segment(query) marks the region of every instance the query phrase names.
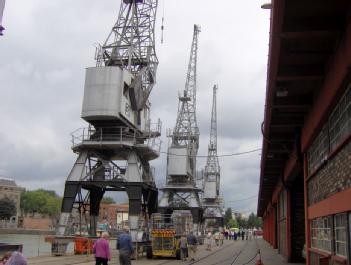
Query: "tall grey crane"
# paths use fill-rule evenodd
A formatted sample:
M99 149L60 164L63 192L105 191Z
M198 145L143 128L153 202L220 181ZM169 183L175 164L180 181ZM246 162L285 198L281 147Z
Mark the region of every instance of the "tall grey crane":
M151 124L149 95L156 81L156 73L158 62L155 49L154 30L158 0L121 0L120 8L117 21L103 45L98 47L95 54L96 66L87 68L85 82L83 103L81 117L89 123L88 127L76 130L72 135L72 150L77 153L78 157L66 181L58 232L58 236L69 234L69 225L72 221L71 211L74 207L78 207L78 213L89 212L86 222L90 235L95 235L100 203L106 191L126 191L129 199L129 225L133 241L142 242L145 238L148 216L157 210L157 201L158 193L149 161L155 159L159 156L161 123Z
M202 216L202 210L199 197L199 190L196 186L196 160L199 144L199 131L196 119L196 88L197 66L198 37L201 29L198 25L194 25L193 37L186 79L185 88L183 92L179 97L178 110L176 122L173 132L170 136L171 138L171 144L168 148L167 161L167 174L166 185L162 189L163 193L159 205L159 210L164 213L170 213L174 210L191 210L195 226L200 223Z
M223 212L221 206L221 200L219 192L220 186L220 167L218 159L217 150L217 117L216 98L218 86L214 84L213 88L212 111L211 116L210 137L210 141L208 147L208 153L207 160L204 172L204 182L202 202L204 211L205 228L210 221L214 221L217 227L223 227Z

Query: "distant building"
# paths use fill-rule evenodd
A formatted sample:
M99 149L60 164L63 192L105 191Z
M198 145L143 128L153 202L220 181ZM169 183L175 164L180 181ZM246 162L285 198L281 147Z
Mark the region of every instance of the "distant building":
M108 223L111 228L122 229L124 225L128 225L128 214L129 208L128 204L109 204L101 203L100 207L99 216L99 222L102 223Z
M247 215L244 214L239 212L234 212L232 213L232 217L234 220L241 219L248 219Z
M12 201L13 201L16 207L17 212L15 217L17 221L19 219L17 218L21 215L20 204L20 198L21 194L25 189L21 187L17 186L17 185L13 179L6 178L2 177L0 177L0 199L7 198Z

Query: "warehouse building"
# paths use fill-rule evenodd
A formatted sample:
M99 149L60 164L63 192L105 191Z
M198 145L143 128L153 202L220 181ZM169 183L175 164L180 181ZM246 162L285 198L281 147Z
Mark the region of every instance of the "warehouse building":
M324 264L350 264L351 212L351 38L351 2L344 0L332 1L272 0L270 37L264 122L262 126L263 142L260 183L258 203L258 215L263 217L264 237L289 262L301 262L306 256L306 263L311 265Z

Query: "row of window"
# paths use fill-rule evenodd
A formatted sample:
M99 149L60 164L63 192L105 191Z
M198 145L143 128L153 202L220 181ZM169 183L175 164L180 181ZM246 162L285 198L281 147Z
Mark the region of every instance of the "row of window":
M312 144L307 153L308 165L308 173L311 174L327 159L328 155L336 149L340 145L343 140L351 134L351 87L349 87L341 98L336 106L333 110L328 120Z
M317 218L311 221L311 247L317 249L331 253L335 253L335 255L343 257L347 257L347 233L348 217L347 213L343 213L331 216ZM349 213L349 221L351 226L351 213Z

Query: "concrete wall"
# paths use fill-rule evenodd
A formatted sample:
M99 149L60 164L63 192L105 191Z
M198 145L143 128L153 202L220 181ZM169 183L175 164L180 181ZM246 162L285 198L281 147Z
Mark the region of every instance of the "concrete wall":
M47 217L24 217L23 220L23 228L26 229L36 229L45 230L49 230L53 229L52 221L53 220Z

